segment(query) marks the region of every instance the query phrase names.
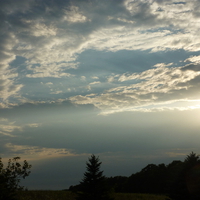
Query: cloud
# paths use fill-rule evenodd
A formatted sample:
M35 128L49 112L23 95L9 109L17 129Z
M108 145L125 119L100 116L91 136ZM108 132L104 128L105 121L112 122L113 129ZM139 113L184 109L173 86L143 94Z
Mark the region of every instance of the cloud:
M126 17L134 21L134 22L131 28L130 25L124 24L124 26L120 26L120 23L116 23L111 29L102 27L97 30L90 35L94 42L92 44L90 41L90 48L94 48L98 50L103 50L116 51L124 49L131 50L136 50L138 49L143 50L152 49L152 51L161 51L171 49L184 49L190 51L199 51L199 44L197 44L198 20L192 16L192 11L195 5L194 3L180 4L173 4L173 1L162 3L158 1L125 1L124 5L130 13L130 15L124 13ZM190 31L188 29L188 18L192 25ZM108 19L113 22L113 18L109 17ZM157 12L158 8L163 11ZM172 26L177 28L169 28Z
M135 1L131 0L105 1L91 2L93 1L52 1L50 2L45 0L42 4L33 0L27 1L21 0L14 3L10 2L1 2L0 5L3 8L0 13L1 17L0 28L3 30L0 41L0 56L1 60L0 67L0 94L4 102L11 97L16 98L20 96L24 85L18 82L19 74L10 70L10 63L16 60L17 56L25 59L24 65L27 66L25 73L26 78L66 78L75 76L76 71L82 66L77 61L78 56L84 51L88 49L94 49L100 51L107 51L115 52L121 50L150 50L153 52L182 49L189 51L200 51L199 34L198 1L183 1L184 3L169 1L145 1L147 0ZM113 82L112 76L107 81ZM92 89L88 85L88 90Z
M51 82L47 82L46 85L53 85L53 83Z
M28 124L27 126L36 128L40 126L42 124L35 123L31 123L33 124Z
M3 70L3 73L0 73L0 95L1 99L6 100L10 97L12 96L16 96L20 93L19 92L23 86L23 84L16 84L15 86L15 82L14 80L16 76L17 78L18 74L16 73L11 72L13 71L7 70Z
M39 22L41 21L38 22L31 20L22 19L22 23L27 25L30 29L28 30L30 35L31 36L36 37L40 37L44 36L46 37L51 36L55 36L57 31L57 28L56 27L52 25L48 26L45 24L41 22L43 21ZM20 46L19 45L18 50L22 50L23 48L23 46Z
M171 158L178 157L183 157L183 160L188 154L188 152L194 151L191 149L171 149L171 151L170 151L163 153Z
M30 46L29 52L23 53L24 56L32 60L33 63L48 62L53 59L59 61L68 60L69 62L71 58L66 56L71 51L70 55L81 52L86 48L93 48L101 50L108 48L111 51L116 51L122 49L146 49L153 48L154 50L172 48L195 48L194 41L196 45L196 40L194 37L195 33L194 30L191 38L188 29L188 16L193 25L191 28L197 31L197 19L193 17L192 13L195 3L179 4L173 4L173 0L163 4L159 1L123 1L118 1L112 4L106 1L103 3L107 5L107 9L104 5L104 15L98 16L102 8L102 2L91 3L87 2L83 3L76 1L70 5L66 3L65 8L60 8L60 14L53 20L53 10L46 4L41 8L47 12L47 18L40 13L39 16L34 16L30 19L21 21L25 28L25 33L29 40L23 39L18 34L19 42L24 45L21 45L16 48L27 46ZM184 33L184 31L174 34L174 30L169 29L169 25L183 26L179 27L188 31ZM166 27L165 30L160 30L156 27ZM129 26L132 21L136 22L131 27ZM152 39L148 43L144 42L149 39ZM54 2L53 3L59 8L59 5ZM110 8L112 11L113 16L111 16ZM49 22L49 17L53 21ZM148 34L143 33L147 30ZM159 7L161 11L157 12ZM56 12L56 8L54 4L54 8ZM38 7L34 7L31 9L35 9ZM123 44L121 48L120 47L123 41ZM85 28L81 25L84 24ZM88 12L90 9L90 15ZM74 23L79 25L73 25ZM36 47L40 47L40 50ZM42 20L39 19L40 16ZM57 23L55 24L55 19Z
M193 110L200 109L200 104L187 105L191 103L186 102L183 107L178 105L176 107L172 104L176 102L169 102L167 103L161 104L157 104L156 107L147 106L141 107L131 107L123 108L115 110L111 109L113 108L107 110L103 110L100 114L101 115L107 115L114 114L122 112L133 112L150 113L166 112L179 111L189 111Z
M84 95L86 96L80 95L68 98L73 102L79 104L92 104L101 109L105 111L108 110L114 111L133 110L141 109L147 106L154 106L161 104L165 104L173 102L180 101L187 99L200 98L200 95L198 91L199 83L199 68L194 70L186 70L185 66L181 67L173 67L172 63L166 64L161 63L157 64L150 69L140 73L126 74L119 76L118 81L123 82L129 81L127 85L118 87L112 88L99 95L92 96Z
M13 96L18 95L18 94L20 90L23 86L22 84L15 84L15 80L18 76L18 72L17 74L14 70L9 69L9 63L13 61L15 59L15 55L12 51L12 49L16 42L16 39L14 35L10 33L2 33L1 37L0 38L0 98L5 101L6 100L10 97Z
M51 94L60 94L64 92L62 91L56 91L54 92L49 93Z
M3 12L9 14L9 15L14 14L18 12L26 13L30 8L33 5L34 1L32 0L19 0L16 2L11 1L13 0L10 0L6 1L2 1L1 4L0 3Z
M0 118L0 134L11 137L16 137L20 136L15 133L19 133L24 132L22 131L28 127L29 128L36 128L42 125L40 124L42 123L31 123L27 124L25 122L23 125L15 121L11 121L10 119L6 118Z
M94 81L96 82L91 82L90 85L98 84L102 83L99 81Z
M81 76L81 80L85 81L86 79L86 77L85 76Z
M17 137L13 134L11 134L15 131L22 131L22 126L16 125L15 126L15 122L10 122L8 119L2 118L0 120L0 134L11 137Z
M199 64L193 63L195 64L189 64L187 65L183 68L182 69L183 71L188 70L199 72L200 72L200 62Z
M82 23L87 21L87 17L86 17L82 14L79 12L79 8L76 6L71 6L66 10L64 10L65 14L63 17L64 22L65 20L71 23Z
M200 56L193 56L189 58L184 61L185 62L190 61L188 62L200 63Z
M75 156L77 155L70 150L69 150L62 148L47 148L35 146L21 145L15 145L11 143L9 143L5 144L5 146L8 150L11 154L11 152L19 156L23 155L23 157L29 157L29 161L31 159L43 159L55 157L70 156Z
M91 78L93 79L97 79L98 81L99 77L95 76L92 76Z
M107 80L109 83L111 83L115 81L115 78L116 76L110 76L110 77L109 76ZM118 76L118 75L117 75Z
M45 65L37 67L33 67L33 65L30 65L26 68L34 73L25 75L30 78L48 77L60 78L63 77L68 77L73 76L69 73L67 73L63 72L64 69L69 68L75 68L73 64L68 67L67 68L68 64L63 63L61 64L55 64Z

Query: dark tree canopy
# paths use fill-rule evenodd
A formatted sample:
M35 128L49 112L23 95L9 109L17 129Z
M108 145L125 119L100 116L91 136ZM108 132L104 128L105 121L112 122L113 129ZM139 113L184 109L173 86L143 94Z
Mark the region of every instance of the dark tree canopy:
M188 155L187 156L184 161L184 162L186 166L187 169L188 167L188 169L196 165L197 164L199 164L199 160L200 162L199 157L196 153L192 152Z
M176 172L176 179L171 186L171 191L170 197L175 200L193 200L200 199L200 163L199 156L193 152L191 152L185 159L183 163L180 165L179 166L179 171Z
M102 163L99 161L99 157L94 156L96 155L91 155L88 162L86 162L86 171L82 180L80 183L80 187L79 188L80 190L78 194L78 198L76 199L85 200L104 200L109 199L108 194L108 189L106 186L105 178L103 175L103 171L100 171L100 167Z
M19 161L20 157L14 157L13 159L9 159L7 166L5 167L0 157L0 200L10 200L15 199L15 192L18 190L22 190L25 188L19 185L20 181L23 177L24 180L28 175L29 177L31 165L30 166L26 160L24 160L23 164L20 164Z
M149 164L140 171L128 177L117 176L115 177L105 178L103 175L103 171L100 171L101 162L100 162L98 157L92 155L88 162L86 164L86 171L82 180L79 185L69 187L71 191L79 191L80 197L79 199L95 200L102 199L106 199L101 196L101 194L106 194L100 191L106 191L104 186L109 185L113 192L136 193L140 193L163 194L168 196L174 200L200 200L200 156L193 152L192 152L185 157L184 161L176 160L173 161L167 165L163 163L157 165L153 164Z

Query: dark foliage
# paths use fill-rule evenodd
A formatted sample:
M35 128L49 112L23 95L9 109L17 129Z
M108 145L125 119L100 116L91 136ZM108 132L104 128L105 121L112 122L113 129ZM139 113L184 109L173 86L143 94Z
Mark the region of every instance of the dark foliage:
M25 189L23 187L19 185L21 178L26 178L30 173L30 169L31 167L26 160L24 162L22 166L19 162L20 157L16 157L12 159L9 159L7 167L5 167L5 169L1 159L0 157L0 200L12 200L16 198L16 194L15 196L16 191Z
M139 172L131 175L131 176L126 178L124 177L112 177L107 179L109 184L113 187L115 192L136 193L162 194L167 195L174 200L182 200L186 199L189 200L193 200L200 199L200 163L199 156L192 152L187 156L183 162L178 160L172 161L169 165L161 164L157 165L153 164L148 165Z
M153 164L150 164L145 167L139 172L133 174L129 177L115 176L117 177L104 178L104 183L110 187L114 192L123 193L138 193L159 194L163 194L169 196L173 200L195 200L200 199L200 161L199 156L192 152L183 160L185 161L175 160L168 165L162 164L157 165ZM70 187L70 191L74 189L79 191L86 181L93 182L90 180L92 167L91 167L95 162L91 160L93 162L87 163L87 171L83 180L80 185ZM96 161L99 165L94 164L97 168L98 172L100 164L98 159ZM101 178L102 173L99 171ZM93 190L93 186L89 189Z
M123 193L127 192L127 185L128 177L122 176L116 176L114 177L106 178L107 185L111 186L112 190L117 193Z
M80 200L105 200L110 199L109 196L108 190L109 192L109 190L107 186L105 177L103 175L103 171L100 171L101 161L100 163L99 158L94 155L91 155L91 158L89 158L89 162L86 162L86 172L84 173L84 177L77 188L78 190L77 195L78 193L78 195L77 199Z
M165 165L163 164L158 165L158 166L153 164L149 164L139 172L130 176L128 182L128 186L129 192L140 193L163 193L164 190L166 186L165 184L167 173L167 169Z
M199 156L192 152L186 157L182 165L182 167L177 178L177 179L172 186L170 195L172 199L177 200L193 200L200 199L200 163Z

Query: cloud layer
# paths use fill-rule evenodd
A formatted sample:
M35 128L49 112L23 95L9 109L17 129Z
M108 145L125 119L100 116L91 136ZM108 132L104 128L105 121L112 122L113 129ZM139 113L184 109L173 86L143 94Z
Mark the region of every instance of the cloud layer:
M199 24L199 13L198 9L199 5L199 1L145 1L147 0L136 1L126 0L93 2L95 1L87 1L81 2L77 0L72 2L66 1L55 1L39 3L33 0L27 1L20 0L9 3L1 2L1 30L5 30L1 32L1 82L0 93L3 102L13 97L19 100L20 96L24 96L22 89L23 86L27 87L25 83L20 83L20 78L24 77L31 78L63 78L67 79L76 75L78 68L81 68L81 63L77 62L77 56L87 49L94 49L100 51L106 51L115 52L121 50L149 50L155 52L161 51L183 49L186 51L200 51L200 43L198 43ZM24 62L18 73L10 68L10 63L21 59L19 58L24 58ZM121 79L126 75L121 75ZM84 87L90 89L89 87Z
M76 103L81 104L93 104L97 107L104 110L109 109L119 110L123 109L128 110L150 106L153 106L157 104L167 104L172 103L178 101L190 100L195 99L199 99L200 95L198 91L199 85L199 65L195 63L189 64L183 67L172 67L173 63L166 65L163 63L161 63L156 65L152 68L141 73L125 74L120 75L116 75L113 77L108 77L113 81L124 82L128 82L129 84L125 86L122 86L110 89L99 95L95 95L97 94L83 96L81 95L69 98L70 100ZM188 58L191 60L196 60L196 58Z

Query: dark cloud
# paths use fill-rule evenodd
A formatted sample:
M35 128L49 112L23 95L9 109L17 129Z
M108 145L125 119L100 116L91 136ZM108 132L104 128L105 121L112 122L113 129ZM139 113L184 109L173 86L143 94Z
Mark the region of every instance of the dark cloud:
M173 2L173 4L178 5L176 4L181 4L185 5L186 3L187 2L183 2L179 1L181 2Z
M185 66L182 68L181 69L181 70L186 71L187 70L196 71L196 72L200 71L200 64L196 64L190 63L192 64L189 64Z
M196 1L194 1L194 10L193 15L195 18L199 18L200 16L200 1L198 0Z
M128 6L132 8L130 10L133 20L139 25L137 26L141 26L141 24L144 24L150 26L155 25L157 16L156 14L152 14L152 11L150 7L150 3L147 1L131 1Z
M17 120L17 121L21 119L26 121L28 123L29 121L30 123L33 116L34 115L37 115L36 121L39 122L40 122L40 120L44 119L43 117L47 114L48 117L53 118L53 117L54 116L49 113L59 114L60 111L65 112L67 113L65 114L72 113L83 112L87 109L91 110L95 109L93 105L76 105L72 104L70 101L66 101L58 102L60 101L56 102L45 102L27 103L11 107L12 108L5 108L1 109L0 117L4 117L13 120ZM33 115L30 114L31 112Z

